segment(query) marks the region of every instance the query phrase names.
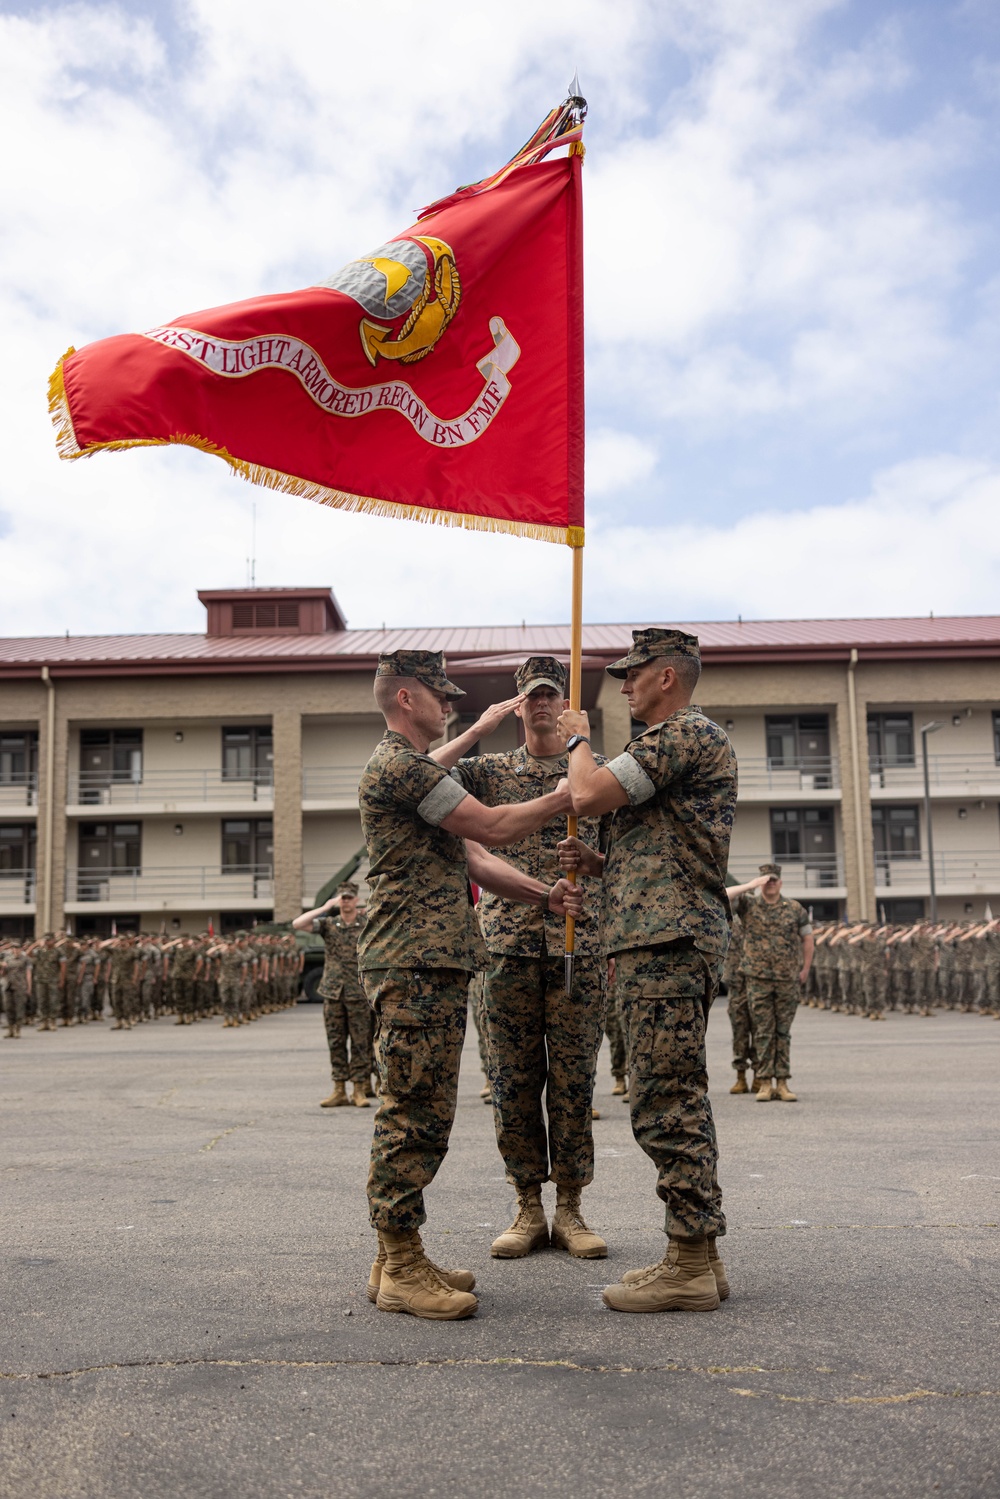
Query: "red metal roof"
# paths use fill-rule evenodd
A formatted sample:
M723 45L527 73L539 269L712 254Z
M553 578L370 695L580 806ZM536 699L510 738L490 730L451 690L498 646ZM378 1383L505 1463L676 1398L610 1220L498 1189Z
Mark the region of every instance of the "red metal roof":
M568 624L515 625L330 631L319 635L238 635L173 634L0 638L0 678L36 676L46 664L54 677L294 671L370 669L378 653L402 648L444 650L452 670L465 673L508 669L530 654L549 653L569 657L570 631ZM954 616L933 618L669 622L699 636L705 663L728 664L792 661L846 661L854 647L862 660L1000 657L1000 616ZM584 665L599 668L627 651L636 624L589 624L583 631Z

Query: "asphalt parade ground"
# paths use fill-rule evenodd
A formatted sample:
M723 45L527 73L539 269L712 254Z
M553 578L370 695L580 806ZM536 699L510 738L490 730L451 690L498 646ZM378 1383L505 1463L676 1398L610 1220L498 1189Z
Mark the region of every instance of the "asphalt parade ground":
M1000 1494L1000 1147L997 1134L1000 1023L974 1015L890 1016L884 1025L801 1009L793 1033L795 1105L729 1096L728 1021L721 1003L710 1020L710 1055L729 1230L723 1249L733 1294L714 1314L621 1315L601 1306L601 1286L664 1252L652 1167L632 1141L626 1107L612 1096L605 1052L597 1083L596 1182L583 1199L587 1220L609 1240L608 1260L586 1263L549 1250L520 1261L491 1260L489 1242L508 1222L513 1193L504 1181L470 1028L451 1152L428 1196L427 1246L435 1260L475 1270L481 1310L469 1323L430 1323L377 1311L364 1294L373 1245L363 1192L373 1111L317 1108L329 1085L320 1008L308 1005L229 1032L216 1021L180 1030L167 1019L120 1034L101 1024L0 1043L2 1349L0 1353L0 1494L35 1499L273 1499L286 1496L567 1495L831 1496L992 1496Z

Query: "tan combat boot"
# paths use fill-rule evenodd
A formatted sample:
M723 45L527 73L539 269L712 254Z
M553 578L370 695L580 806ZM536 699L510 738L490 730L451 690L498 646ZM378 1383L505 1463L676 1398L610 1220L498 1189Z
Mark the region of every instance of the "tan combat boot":
M349 1101L347 1097L345 1083L341 1079L334 1082L331 1094L319 1104L321 1108L330 1108L347 1105Z
M428 1259L428 1262L441 1278L454 1290L471 1293L475 1287L475 1276L471 1271L460 1269L444 1269ZM386 1263L386 1250L381 1233L378 1234L378 1254L372 1265L367 1287L368 1300L376 1302L381 1281L382 1273Z
M602 1298L608 1307L615 1310L637 1312L656 1312L672 1310L708 1311L717 1309L720 1303L720 1295L708 1256L708 1239L704 1236L696 1239L671 1239L668 1251L663 1261L644 1272L639 1279L606 1287Z
M398 1234L382 1233L386 1254L375 1302L381 1311L405 1313L429 1320L459 1320L472 1316L478 1308L477 1298L471 1293L453 1289L425 1256L419 1233L415 1232Z
M538 1249L549 1245L549 1232L541 1199L541 1185L518 1190L517 1197L518 1210L512 1225L494 1241L491 1247L491 1256L502 1258L517 1258L526 1256Z
M627 1086L625 1076L616 1074L614 1077L614 1084L611 1091L613 1096L623 1096L627 1091Z
M797 1096L791 1092L787 1085L788 1080L784 1078L778 1078L776 1082L775 1096L782 1101L791 1102L798 1101Z
M350 1102L355 1106L363 1108L367 1108L370 1106L365 1091L363 1083L354 1082L352 1085L352 1090Z
M729 1091L733 1094L739 1095L748 1093L750 1090L747 1083L745 1070L739 1069L737 1073L736 1079L734 1084Z
M715 1234L707 1235L708 1253L708 1261L714 1275L720 1302L728 1298L731 1293L724 1265L718 1253ZM627 1272L622 1277L622 1284L627 1285L638 1284L647 1276L661 1268L658 1264Z
M551 1244L553 1248L564 1249L573 1257L590 1259L607 1257L607 1244L601 1237L589 1229L582 1217L580 1209L581 1201L581 1189L557 1186L557 1203L551 1230Z
M757 1097L756 1101L761 1102L771 1101L774 1096L772 1089L772 1078L762 1078L757 1091Z
M487 1079L480 1091L479 1095L484 1104L488 1105L492 1103L492 1095L490 1083Z

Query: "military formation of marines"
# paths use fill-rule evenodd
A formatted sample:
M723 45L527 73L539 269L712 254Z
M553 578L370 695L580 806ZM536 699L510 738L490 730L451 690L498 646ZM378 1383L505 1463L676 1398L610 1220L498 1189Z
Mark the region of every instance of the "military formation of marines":
M244 932L220 939L208 934L170 938L145 934L127 934L106 939L50 934L32 943L0 940L0 996L7 1026L5 1039L18 1039L27 1025L43 1032L104 1019L110 1013L114 1030L127 1030L141 1022L172 1015L179 1026L222 1015L228 1028L293 1005L298 995L301 960L293 936Z
M1000 1018L1000 920L904 924L827 924L817 930L815 957L804 1003L816 1008L880 1020L891 1010L931 1017L937 1008Z

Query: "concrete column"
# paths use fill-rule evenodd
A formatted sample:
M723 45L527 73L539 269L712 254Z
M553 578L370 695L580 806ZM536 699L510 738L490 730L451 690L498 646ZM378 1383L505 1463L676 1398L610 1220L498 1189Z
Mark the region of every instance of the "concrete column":
M852 738L851 687L849 673L843 696L836 705L836 730L842 790L842 834L846 885L848 919L870 921L876 918L874 855L870 792L870 777L867 744L867 704L857 679L858 671L854 670L855 733Z
M56 683L48 679L46 683L46 698L39 720L38 771L38 814L35 935L58 930L65 926L65 895L67 824L66 814L68 738L68 721Z
M597 705L602 710L603 730L603 754L610 759L620 754L632 738L630 711L626 700L620 691L622 682L605 674L598 690Z
M279 708L273 714L274 786L274 919L287 922L301 913L303 884L302 852L303 834L302 791L302 715L297 709Z

